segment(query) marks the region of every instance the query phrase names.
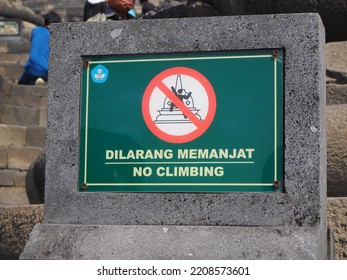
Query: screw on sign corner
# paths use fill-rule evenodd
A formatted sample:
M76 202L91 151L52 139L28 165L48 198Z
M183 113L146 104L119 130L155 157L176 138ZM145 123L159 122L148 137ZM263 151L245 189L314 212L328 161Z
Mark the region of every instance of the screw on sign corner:
M278 50L276 49L272 51L272 54L274 58L277 58L278 54Z
M279 186L280 188L280 181L275 181L273 182L273 186L276 190Z
M90 64L91 63L87 60L83 62L84 67L87 68L88 68Z
M87 185L86 183L83 183L81 187L82 191L86 191L88 186Z

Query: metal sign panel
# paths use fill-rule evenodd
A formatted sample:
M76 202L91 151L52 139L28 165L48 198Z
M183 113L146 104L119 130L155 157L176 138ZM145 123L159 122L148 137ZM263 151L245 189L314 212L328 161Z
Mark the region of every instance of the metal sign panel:
M283 50L263 50L258 51L192 53L95 57L83 57L83 64L81 105L79 191L128 192L250 192L283 191Z

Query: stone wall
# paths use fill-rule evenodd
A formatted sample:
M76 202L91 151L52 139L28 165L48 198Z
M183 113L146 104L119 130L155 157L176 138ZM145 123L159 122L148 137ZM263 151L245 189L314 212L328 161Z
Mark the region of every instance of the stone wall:
M5 207L0 205L0 259L18 259L21 252L22 252L34 225L43 221L43 205L12 206Z
M335 248L336 253L335 258L341 260L347 260L347 198L345 197L343 198L328 198L328 222L329 226L333 231L335 242L336 247Z
M72 1L64 0L60 0L56 1L52 0L22 0L23 4L32 9L35 13L39 14L43 14L53 10L61 16L63 21L81 21L83 17L83 10L84 0L76 0Z
M328 222L329 226L334 232L336 247L336 259L347 259L347 41L342 42L328 43L326 47L327 88L327 154L327 171L328 197Z
M327 136L328 142L327 150L328 154L327 170L328 178L328 197L347 197L347 112L347 41L343 42L327 43L326 48L327 87L327 120L328 134Z

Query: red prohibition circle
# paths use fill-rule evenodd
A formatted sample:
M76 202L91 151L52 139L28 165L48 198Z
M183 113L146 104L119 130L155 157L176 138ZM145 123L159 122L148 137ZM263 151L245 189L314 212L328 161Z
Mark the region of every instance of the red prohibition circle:
M211 84L206 77L199 72L193 69L185 67L173 67L175 68L170 68L161 72L152 79L145 90L142 102L142 112L145 123L151 132L161 140L172 143L184 143L189 142L201 136L210 126L214 118L216 110L216 98L214 90ZM163 94L167 96L171 90L164 85L163 80L168 77L174 76L175 75L186 75L198 81L202 86L207 94L208 104L208 111L203 122L192 121L197 128L193 131L183 135L172 135L161 130L153 120L150 113L150 99L155 89L158 87ZM175 98L172 95L169 99Z

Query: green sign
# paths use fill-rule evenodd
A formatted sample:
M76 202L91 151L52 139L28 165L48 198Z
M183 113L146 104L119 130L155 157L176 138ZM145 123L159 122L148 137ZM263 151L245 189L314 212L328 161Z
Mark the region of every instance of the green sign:
M81 100L79 191L123 192L250 192L283 191L283 50L265 50L258 51L192 53L149 55L83 57L82 91Z

